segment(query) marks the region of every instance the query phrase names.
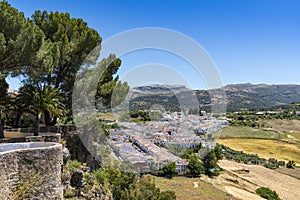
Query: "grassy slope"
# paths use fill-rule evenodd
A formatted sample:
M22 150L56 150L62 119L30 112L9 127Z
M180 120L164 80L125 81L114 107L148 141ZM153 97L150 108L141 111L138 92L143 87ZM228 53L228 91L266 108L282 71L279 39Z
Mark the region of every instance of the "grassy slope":
M300 132L300 120L286 120L278 119L275 119L271 120L263 120L262 123L269 127L272 127L272 129L277 130L281 132L287 133L294 132Z
M235 198L228 194L216 188L212 185L208 183L206 183L198 178L176 177L170 179L159 177L155 177L155 182L156 184L162 191L167 190L171 190L175 191L177 199L180 200L197 200L201 199L202 200L224 200L235 199ZM198 182L198 188L194 188L194 186L193 182Z
M218 131L217 134L218 134L221 132L220 138L258 138L273 139L277 139L280 137L280 133L279 133L275 131L267 131L259 129L255 129L250 127L244 126L230 126L223 128L224 129Z

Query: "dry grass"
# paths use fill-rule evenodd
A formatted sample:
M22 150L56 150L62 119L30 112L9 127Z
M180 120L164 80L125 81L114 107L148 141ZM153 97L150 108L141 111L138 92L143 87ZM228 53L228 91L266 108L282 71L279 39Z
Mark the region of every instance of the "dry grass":
M233 149L243 151L246 153L258 154L259 156L267 159L270 158L275 158L279 160L295 160L298 165L300 162L300 146L295 144L290 144L286 142L274 140L254 139L233 138L235 139L219 139L218 142L227 146L228 146Z
M291 169L287 168L279 168L275 170L281 173L289 175L296 178L300 179L300 168Z
M4 132L5 139L6 138L22 138L26 136L24 133L16 132Z
M265 124L269 127L270 127L275 130L286 133L295 132L300 132L300 120L287 120L275 119L273 120L263 120L263 122L261 123Z
M291 200L300 199L300 195L299 190L300 180L290 176L278 172L274 170L268 169L261 166L255 165L247 165L239 163L233 162L235 161L222 160L219 164L221 167L233 174L233 177L238 177L238 178L249 182L259 187L267 187L271 189L276 191L282 199ZM251 171L246 174L241 174L234 172L239 169L247 169ZM249 189L248 187L244 189Z
M176 195L176 199L181 200L212 200L210 199L217 200L224 200L237 199L232 196L218 189L212 185L203 181L198 178L176 177L172 177L174 178L170 179L159 177L155 177L155 182L156 184L162 191L167 190L171 190L175 191ZM194 183L192 182L198 182L198 187L194 189Z
M114 121L119 117L117 116L116 116L112 113L98 113L99 117L99 119L104 120L110 121Z

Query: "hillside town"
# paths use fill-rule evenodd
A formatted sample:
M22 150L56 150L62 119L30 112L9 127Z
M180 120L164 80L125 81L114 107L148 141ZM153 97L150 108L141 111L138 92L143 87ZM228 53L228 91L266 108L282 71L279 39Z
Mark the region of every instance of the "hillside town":
M210 115L204 114L204 116L187 115L181 112L175 112L170 114L162 113L163 121L153 121L139 125L134 122L119 122L119 124L122 128L110 130L110 137L112 149L119 160L129 162L138 174L148 173L154 170L161 170L168 162L176 162L176 171L180 174L184 173L188 164L188 161L174 155L167 150L167 148L173 145L183 148L193 148L201 144L202 147L206 147L213 148L215 145L214 141L209 141L203 138L205 135L229 125L228 121L224 120L219 120Z

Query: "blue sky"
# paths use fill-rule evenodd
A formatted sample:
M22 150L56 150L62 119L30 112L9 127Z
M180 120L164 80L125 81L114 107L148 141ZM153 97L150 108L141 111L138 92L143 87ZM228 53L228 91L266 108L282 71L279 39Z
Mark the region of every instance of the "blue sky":
M148 27L161 27L175 30L192 38L200 44L208 53L216 65L224 84L241 83L251 82L255 84L259 83L276 84L300 84L300 1L294 0L203 0L162 1L156 0L143 1L139 0L123 1L89 1L53 0L49 1L31 0L8 0L8 2L21 11L28 17L36 10L42 10L68 12L74 17L83 18L89 26L97 30L104 40L120 32L135 28ZM151 63L158 63L167 66L183 76L193 89L206 88L204 81L193 73L192 67L185 61L169 53L153 50L144 50L137 52L132 52L122 57L122 66L119 72L120 77L124 77L131 70L140 65ZM16 88L18 84L16 80L10 80L12 87Z

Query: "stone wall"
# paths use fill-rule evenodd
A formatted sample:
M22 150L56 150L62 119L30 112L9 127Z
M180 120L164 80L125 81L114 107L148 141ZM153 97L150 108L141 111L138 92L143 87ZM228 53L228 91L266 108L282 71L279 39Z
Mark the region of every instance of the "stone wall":
M28 136L17 138L6 138L0 139L0 143L13 143L30 142L53 142L60 143L61 141L61 133L42 133L38 136Z
M76 130L76 125L70 124L64 125L66 124L59 124L61 125L49 126L41 126L39 131L41 132L39 133L50 133L48 132L54 133L58 133L58 132L62 133L66 133L71 132ZM10 132L28 133L33 133L34 128L32 127L28 127L30 128L5 128L5 131Z
M28 142L24 143L0 144L0 200L17 199L63 199L63 192L61 182L61 169L63 161L62 149L62 145L57 143L32 142Z

